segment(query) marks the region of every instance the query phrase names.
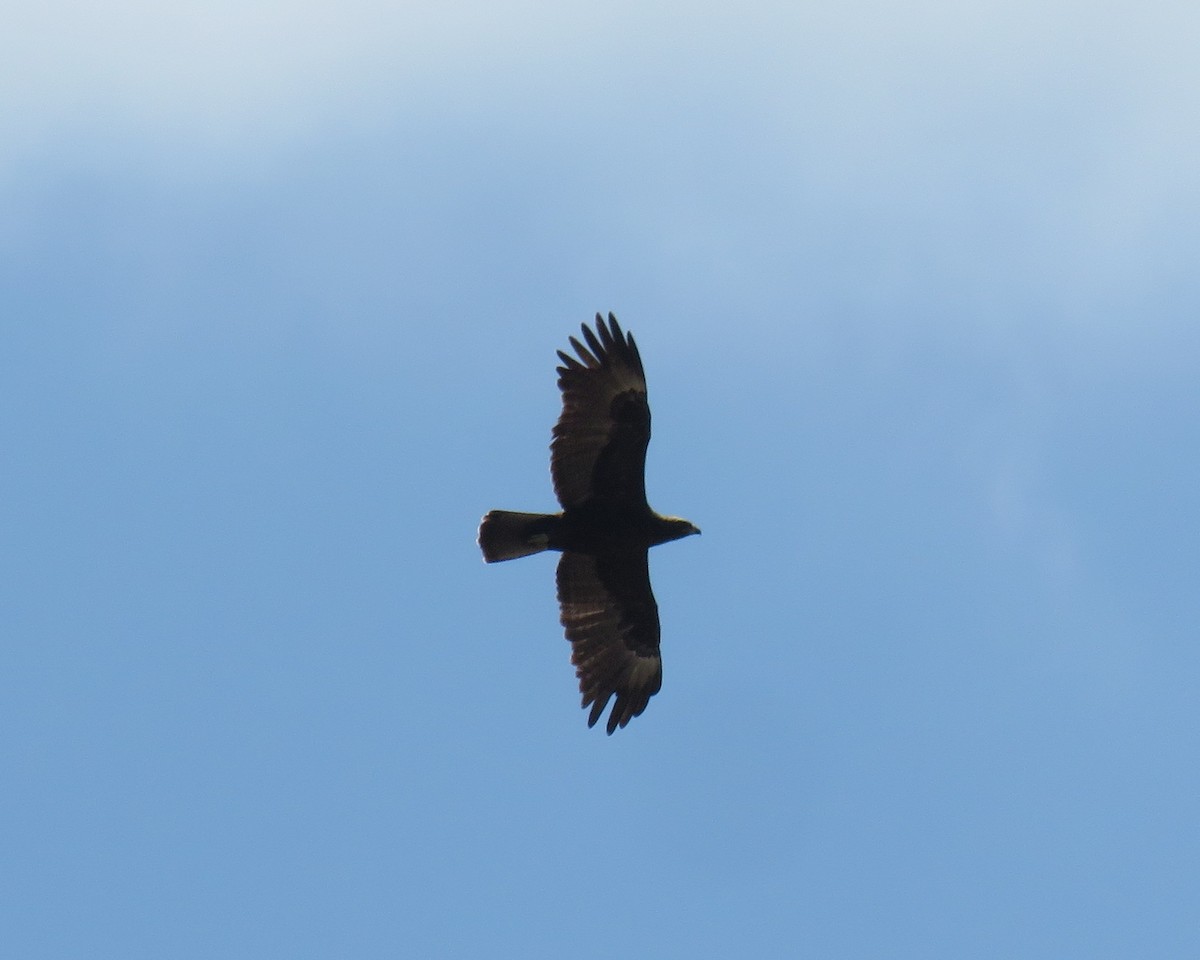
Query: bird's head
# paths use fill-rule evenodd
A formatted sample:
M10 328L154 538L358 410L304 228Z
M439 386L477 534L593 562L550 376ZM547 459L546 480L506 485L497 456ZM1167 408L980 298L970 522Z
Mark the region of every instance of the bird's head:
M664 535L664 542L679 539L687 536L700 534L701 530L691 522L677 517L663 517Z

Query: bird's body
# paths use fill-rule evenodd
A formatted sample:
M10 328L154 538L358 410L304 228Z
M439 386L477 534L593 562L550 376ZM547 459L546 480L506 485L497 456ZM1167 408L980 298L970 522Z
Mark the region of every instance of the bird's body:
M516 558L545 550L570 551L598 554L633 548L644 549L697 532L687 521L661 516L648 509L641 511L624 509L600 502L590 502L556 514L531 514L496 510L489 513L481 530L480 543L488 562Z
M563 510L555 515L493 510L483 518L478 541L487 562L507 560L547 550L562 551L557 576L562 625L570 642L585 707L592 706L588 726L594 725L613 696L617 697L606 727L609 734L639 714L661 686L658 610L649 584L648 547L700 532L690 521L657 515L646 502L644 479L645 456L650 436L650 418L643 367L633 337L624 333L611 313L606 324L598 313L595 332L582 326L586 346L571 337L578 359L560 351L559 386L563 395L563 410L553 434L551 467L555 490Z

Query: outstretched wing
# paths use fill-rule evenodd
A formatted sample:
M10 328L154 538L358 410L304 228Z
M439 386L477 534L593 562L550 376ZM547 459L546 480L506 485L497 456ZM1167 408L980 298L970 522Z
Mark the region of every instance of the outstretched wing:
M573 337L569 339L579 358L558 351L563 366L557 368L564 406L553 432L551 470L556 495L564 508L574 507L594 498L621 504L641 506L646 504L644 476L646 452L650 436L650 417L643 367L633 336L622 331L615 317L610 312L607 324L597 313L595 333L584 324L582 330L586 346Z
M643 549L632 552L599 556L570 552L563 553L557 569L558 596L565 633L572 646L572 660L579 680L583 707L592 706L587 725L594 726L613 696L617 697L606 724L609 735L643 712L649 700L661 687L660 629L657 606L650 587L647 551Z

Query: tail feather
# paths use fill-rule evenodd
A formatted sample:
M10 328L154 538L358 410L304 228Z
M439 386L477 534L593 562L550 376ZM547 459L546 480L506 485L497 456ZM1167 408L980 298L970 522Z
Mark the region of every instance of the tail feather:
M549 514L525 513L500 510L492 510L482 519L478 539L485 561L489 563L513 559L541 552L549 548L550 533L558 516Z

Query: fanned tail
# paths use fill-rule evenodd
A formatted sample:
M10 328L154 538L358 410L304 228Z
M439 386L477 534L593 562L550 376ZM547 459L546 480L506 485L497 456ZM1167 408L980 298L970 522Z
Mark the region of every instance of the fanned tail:
M550 547L550 536L558 519L558 515L492 510L482 520L477 540L487 563L509 560L542 552Z

